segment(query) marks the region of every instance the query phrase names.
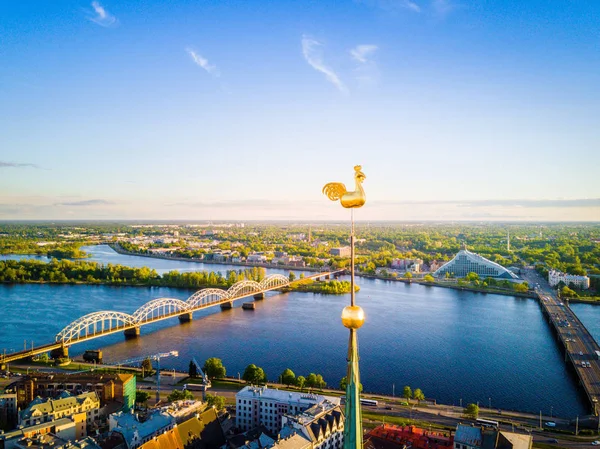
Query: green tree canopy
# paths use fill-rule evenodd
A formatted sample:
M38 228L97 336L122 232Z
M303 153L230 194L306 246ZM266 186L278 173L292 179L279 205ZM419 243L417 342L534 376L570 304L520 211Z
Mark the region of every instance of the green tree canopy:
M425 282L431 282L431 283L435 281L434 277L430 274L428 274L423 277L425 278L423 278Z
M474 419L477 419L479 414L479 407L477 404L471 403L466 406L465 411L465 415L466 415Z
M242 379L251 384L257 385L266 382L267 379L264 370L254 364L249 364L245 369L243 374Z
M222 396L215 395L208 393L206 395L206 401L209 407L214 407L218 410L220 410L224 408L225 404L225 398Z
M410 271L406 271L408 272L405 272L404 277L407 279L412 279L413 276L411 272Z
M206 360L206 361L203 367L204 372L209 379L217 379L224 378L226 374L226 369L223 365L222 360L218 358L210 358Z
M189 371L188 369L189 376L193 378L197 377L198 374L196 364L192 361L190 361L189 366Z
M291 369L287 368L282 373L280 377L282 383L288 386L293 385L294 385L296 381L296 377L294 372Z
M469 282L473 282L479 280L479 276L477 273L473 272L469 272L465 277L465 280Z
M149 400L151 395L146 391L140 390L136 390L135 402L141 404L145 403Z
M404 397L408 400L412 398L412 390L410 386L405 386L403 390L403 397Z
M413 394L413 398L419 402L425 399L425 396L421 389L418 388L414 390Z
M173 390L173 391L169 396L168 394L167 401L172 402L180 400L193 399L194 397L192 393L190 391L186 390Z
M315 373L311 373L307 376L306 381L306 386L310 388L314 388L318 387L318 381L317 376Z
M303 376L298 376L296 379L296 386L300 388L302 390L304 387L306 382L306 378Z

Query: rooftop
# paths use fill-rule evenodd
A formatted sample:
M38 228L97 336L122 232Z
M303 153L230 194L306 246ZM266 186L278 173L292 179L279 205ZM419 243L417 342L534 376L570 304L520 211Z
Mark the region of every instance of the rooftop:
M248 399L259 398L284 403L292 402L301 403L305 403L308 405L322 402L326 400L337 405L340 403L340 399L336 397L332 397L314 394L303 393L284 391L276 389L267 388L266 386L260 387L248 386L240 390L236 395L236 399Z

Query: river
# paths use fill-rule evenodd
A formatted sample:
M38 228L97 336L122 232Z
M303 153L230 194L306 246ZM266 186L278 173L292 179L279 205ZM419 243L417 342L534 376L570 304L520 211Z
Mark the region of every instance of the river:
M549 414L551 406L555 415L570 417L586 414L587 405L576 386L575 376L566 366L554 338L535 300L379 280L358 278L361 289L356 300L365 310L367 321L359 333L361 378L365 391L386 394L400 394L404 385L422 389L426 396L448 404L476 402L480 405ZM311 372L320 373L330 385L336 385L345 374L347 333L340 320L341 309L349 302L348 297L294 292L285 294L271 293L252 311L242 310L240 300L232 310L221 311L218 307L195 313L193 322L180 325L176 319L142 327L142 338L125 341L122 335L114 335L72 347L71 354L81 354L85 349L102 348L108 362L178 349L180 357L164 359L162 366L186 370L192 356L201 361L209 357L221 357L229 375L238 376L250 362L263 367L270 379L275 379L286 367L305 377ZM158 288L28 284L24 285L0 285L0 349L22 349L25 340L39 344L49 342L63 327L84 314L100 310L116 310L130 313L149 300L160 297L187 298L194 291L166 288ZM158 271L203 269L222 271L240 268L120 255L103 245L86 249L95 261L136 266L150 266ZM579 304L572 306L597 339L600 332L600 307ZM267 270L270 274L282 270Z

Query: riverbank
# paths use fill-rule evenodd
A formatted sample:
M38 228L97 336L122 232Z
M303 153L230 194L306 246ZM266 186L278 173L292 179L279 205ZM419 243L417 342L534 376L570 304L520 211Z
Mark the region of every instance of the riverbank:
M261 263L231 262L205 261L201 259L196 259L180 257L176 257L154 254L147 254L132 252L126 250L116 243L107 244L116 252L122 255L145 257L149 258L158 259L177 261L201 263L208 265L229 265L250 268L256 267L261 268L277 269L295 271L301 271L320 272L321 268L309 267L301 267L273 264Z
M411 278L412 279L400 278L392 278L366 274L357 274L357 276L373 279L383 280L393 282L401 282L406 284L410 284L414 283L426 286L439 287L463 291L467 291L488 294L494 294L508 296L512 296L528 298L537 298L534 292L530 292L524 293L511 290L478 287L466 285L462 286L450 283L442 282L428 282L421 279Z

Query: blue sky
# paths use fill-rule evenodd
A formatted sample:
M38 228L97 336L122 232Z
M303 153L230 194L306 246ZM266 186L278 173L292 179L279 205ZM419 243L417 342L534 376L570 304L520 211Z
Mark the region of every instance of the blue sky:
M368 203L356 216L366 220L600 220L600 2L577 0L550 1L468 0L252 1L66 1L46 2L25 0L0 4L0 219L341 219L347 213L321 195L322 184L339 180L351 188L354 164L363 164Z

